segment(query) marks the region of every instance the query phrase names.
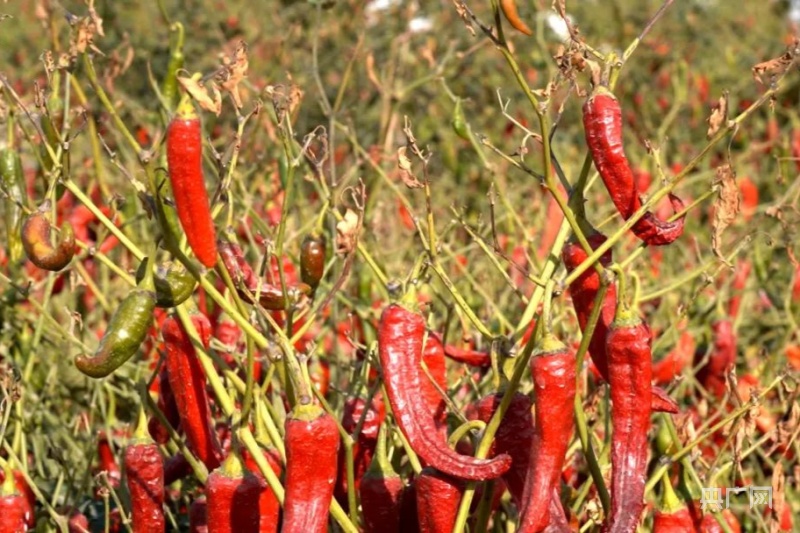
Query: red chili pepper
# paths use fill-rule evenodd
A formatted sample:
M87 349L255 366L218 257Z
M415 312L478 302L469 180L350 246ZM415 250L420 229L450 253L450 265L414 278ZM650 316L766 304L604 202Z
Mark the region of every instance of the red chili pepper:
M677 344L668 354L658 361L653 364L653 379L656 383L663 384L667 384L674 380L692 361L695 353L696 345L693 335L688 331L682 332Z
M647 472L648 432L650 425L650 411L641 407L651 403L651 383L652 367L650 345L650 330L636 315L621 302L617 309L616 317L609 330L606 342L609 372L612 430L611 457L612 461L611 508L603 526L603 532L619 533L635 531L644 507L644 490Z
M232 451L220 467L209 474L206 484L208 533L224 533L255 532L259 531L259 497L262 492L263 488L259 479L251 473L245 470L242 460L236 451Z
M123 462L126 474L126 481L131 503L132 529L134 533L160 533L164 531L166 522L163 510L164 498L164 469L162 457L158 447L148 436L145 417L142 413L134 439L125 449Z
M491 357L489 353L470 349L466 349L448 344L443 347L445 356L454 361L477 367L487 368L491 366ZM429 339L434 338L440 343L442 343L442 336L438 333L430 333Z
M624 152L622 141L622 122L620 106L616 98L607 88L597 87L583 106L583 119L587 144L596 167L620 215L627 220L642 206L635 178ZM671 223L659 219L649 211L632 228L633 233L649 245L666 245L677 239L683 233L685 216ZM683 210L683 201L670 193L670 200L675 211Z
M416 483L418 478L412 478L406 486L402 493L400 505L400 532L405 533L420 533L420 528L418 516Z
M189 529L190 533L208 533L207 502L206 496L202 495L191 503L189 511L189 518L190 522Z
M99 467L97 470L98 473L105 472L110 485L115 488L119 486L121 478L121 472L111 447L108 437L104 431L100 431L98 435L97 449L99 460Z
M259 480L260 490L258 497L259 522L258 533L273 533L278 530L280 511L280 504L277 497L268 484L251 454L246 449L242 451L245 466L248 471ZM262 447L262 451L273 472L279 477L281 476L282 468L280 457L276 449L271 447Z
M573 527L568 520L559 495L558 488L554 489L550 499L549 509L550 523L543 529L543 533L571 533L578 530L577 524Z
M282 533L323 533L327 532L328 510L332 499L336 473L339 438L338 429L334 419L316 405L297 405L286 419L285 428L286 468L284 513Z
M369 469L361 480L359 492L364 520L364 533L400 533L400 522L401 500L403 493L403 482L399 475L394 471L387 456L386 443L386 426L382 425L379 433L376 452Z
M165 362L170 386L173 391L181 422L190 450L211 470L219 466L222 451L212 426L205 375L196 355L191 339L178 320L174 317L169 317L163 324L163 335L166 351ZM197 312L191 315L191 320L204 346L208 348L211 335L211 324L204 314Z
M724 318L712 323L713 345L707 364L698 369L696 376L703 387L718 398L724 396L726 389L726 375L730 367L735 366L736 354L736 338L733 328L733 324L730 319ZM696 354L696 363L700 362L704 354L700 352Z
M428 464L447 474L463 479L474 480L495 479L510 469L511 459L506 453L489 460L463 456L451 450L437 429L436 424L424 397L420 364L422 358L425 324L422 317L393 303L385 309L381 317L378 330L379 352L384 381L392 409L399 427L415 452Z
M158 396L157 405L159 409L165 416L171 427L180 433L180 416L173 392L169 383L168 373L166 369L166 365L162 365L157 381L158 387ZM154 416L150 420L148 424L150 436L159 444L165 444L169 439L169 435L167 429L163 426L158 418Z
M341 422L344 430L352 436L361 417L366 416L360 432L352 446L355 490L359 491L361 479L373 461L373 454L378 441L378 432L385 418L385 407L381 398L376 395L373 399L366 415L363 414L367 402L360 398L348 398L345 403ZM344 507L348 506L346 466L346 451L342 446L338 454L338 473L335 494L337 500Z
M588 348L589 354L605 382L609 381L606 341L607 334L614 317L616 302L616 286L612 283L608 288L603 302L603 306ZM585 330L594 306L594 301L600 287L600 278L595 269L589 268L570 285L570 293L581 330ZM653 386L651 397L651 409L655 412L678 413L677 403L662 389ZM563 249L562 258L568 271L572 271L589 257L578 243L568 243ZM598 233L588 236L589 243L595 250L606 241L606 237ZM600 263L604 266L608 266L612 261L611 250L600 257Z
M178 109L168 128L166 142L169 173L179 220L192 250L203 265L209 268L214 267L216 260L216 236L207 193L203 178L202 163L202 141L200 120L190 102L186 100Z
M655 510L653 524L653 533L683 533L687 532L691 533L695 531L693 519L688 507L679 500L672 487L667 476L661 485L664 487L663 504L660 509Z
M514 0L500 0L500 8L503 14L511 26L518 31L529 36L533 33L531 29L521 18L519 14Z
M75 252L75 239L72 227L68 222L62 225L59 241L55 246L51 243L51 228L46 214L50 209L50 203L46 202L36 212L25 218L20 231L23 248L29 260L37 267L45 270L57 272L66 267L70 262Z
M164 461L164 478L165 486L169 486L176 481L185 477L192 473L192 468L190 464L183 455L182 453L177 453L177 454L169 458Z
M713 514L706 514L700 523L696 525L698 533L724 533L725 530L719 524L715 515ZM728 525L731 533L741 533L741 526L739 521L730 509L724 509L721 514Z
M458 508L464 488L463 481L456 479L430 467L426 467L416 479L417 515L419 522L419 532L424 533L447 533L452 531L456 521Z
M423 350L422 358L433 381L420 368L422 393L428 405L437 429L444 439L446 439L447 431L446 417L447 419L446 405L436 385L443 390L447 391L445 352L440 340L434 336L429 336Z
M527 395L515 393L495 435L495 439L489 451L490 457L500 453L507 453L512 458L512 466L502 477L516 505L521 509L523 500L525 481L530 469L531 450L534 443L535 432L530 399ZM466 415L469 420L479 420L488 423L500 404L503 394L497 393L483 398L468 407Z
M64 513L68 518L67 529L68 527L68 533L90 533L88 518L77 509L74 508Z
M574 429L573 412L576 389L576 361L574 352L550 333L543 338L531 361L531 371L536 397L536 418L534 443L530 450L531 457L523 495L519 529L519 533L531 533L543 531L550 522L550 502L553 492L557 487L565 459L566 452Z
M31 510L25 497L17 488L13 471L7 462L4 462L4 480L0 488L0 533L20 533L28 530L27 524Z

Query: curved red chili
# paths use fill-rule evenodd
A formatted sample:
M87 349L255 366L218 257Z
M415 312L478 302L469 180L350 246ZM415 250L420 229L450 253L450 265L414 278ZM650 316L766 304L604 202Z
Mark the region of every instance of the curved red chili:
M530 451L531 457L529 465L530 472L526 478L519 528L519 533L531 533L543 531L550 522L550 506L553 490L557 488L567 450L574 428L573 413L576 390L576 360L574 351L551 335L546 335L530 362L536 398L536 418L534 443Z
M65 222L62 226L58 242L55 246L51 244L51 228L46 213L49 209L49 202L46 202L39 210L25 218L20 233L23 248L28 259L37 267L45 270L57 272L66 267L72 259L75 252L75 239L73 229L69 222Z
M500 0L500 8L506 19L513 28L522 33L529 36L534 32L531 29L522 19L519 14L514 0Z
M188 241L189 246L203 265L209 268L214 267L216 260L216 235L203 176L202 165L202 141L200 120L188 99L179 106L175 116L168 126L166 138L167 160L169 168L169 175L179 219Z
M130 496L131 506L132 529L134 533L160 533L164 531L166 522L163 510L164 498L164 469L163 460L158 447L147 435L146 418L142 416L133 441L124 450L123 462L126 474L126 482Z
M329 507L332 499L337 466L337 454L339 446L339 434L335 420L318 406L312 405L297 405L286 419L285 426L286 468L284 511L282 533L325 533L327 529Z
M612 432L611 455L612 462L611 507L603 527L604 532L618 533L635 531L644 508L644 491L647 471L648 433L650 426L650 411L641 407L651 403L651 391L652 359L650 349L650 330L631 310L619 305L616 317L609 330L606 342L608 360L611 407Z
M607 88L599 86L590 96L583 107L583 120L587 145L597 169L620 215L627 220L642 206L634 174L625 155L622 140L622 122L620 105L617 99ZM649 245L664 245L672 242L681 236L684 228L685 216L671 223L659 219L649 211L632 228L633 233ZM675 195L669 195L672 205L676 212L683 208L683 203Z
M464 489L463 481L447 475L431 467L426 467L416 479L417 516L419 521L419 532L424 533L447 533L452 531L456 521L458 508Z
M393 303L385 309L381 316L378 333L379 353L384 381L391 406L398 425L412 448L423 461L446 474L463 479L474 480L494 479L505 473L511 467L511 459L506 453L489 460L463 456L450 449L438 431L433 417L422 392L421 365L425 324L421 316Z
M206 482L207 512L208 533L224 533L259 532L259 496L263 488L259 479L250 472L245 471L241 457L233 450L225 460L221 466L210 473Z
M219 466L222 451L212 426L204 372L198 360L190 337L176 318L172 316L165 320L162 333L166 352L165 362L170 386L173 392L184 433L190 450L211 470ZM191 315L191 320L204 347L208 348L211 335L211 325L206 316L198 312Z
M470 349L464 349L448 344L444 345L444 354L450 359L454 361L476 367L487 368L491 366L491 357L489 353ZM429 337L435 337L441 344L442 336L438 333L431 333Z
M608 365L606 349L606 339L609 328L614 319L616 303L616 286L613 282L608 288L602 304L602 309L589 344L589 354L605 382L609 382ZM596 270L589 268L568 287L581 330L585 330L594 307L594 301L600 288L600 277ZM562 257L567 271L571 272L589 257L585 250L576 242L566 244L563 250ZM656 412L678 413L678 404L662 389L653 386L651 398L651 409ZM587 237L592 248L596 249L607 240L604 235L596 233ZM611 249L600 257L600 263L604 266L610 265L612 261Z

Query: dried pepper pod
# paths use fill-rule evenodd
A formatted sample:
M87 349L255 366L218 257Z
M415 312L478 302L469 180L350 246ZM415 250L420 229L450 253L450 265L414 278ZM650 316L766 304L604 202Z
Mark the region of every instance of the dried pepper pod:
M377 448L370 467L361 480L359 494L363 511L365 533L400 533L400 519L401 501L404 487L402 479L393 469L387 456L386 437L386 426L382 425L378 437Z
M25 218L21 230L21 239L23 248L29 260L36 266L42 269L56 272L61 270L69 264L75 252L75 239L72 226L67 221L62 225L58 243L54 246L51 242L51 228L47 214L50 209L50 202L46 201L37 211Z
M419 532L424 533L446 533L452 531L456 521L458 509L464 489L463 481L456 479L430 467L426 467L416 479L417 513L419 524Z
M609 381L606 340L610 325L614 319L616 303L616 284L610 283L602 304L602 308L588 348L590 356L605 382ZM600 288L600 278L595 269L591 268L580 275L569 287L570 293L581 330L585 330L594 307L594 301ZM565 246L562 253L562 258L569 273L590 257L578 243L571 242ZM678 413L678 406L663 389L653 386L651 398L651 409L656 412ZM592 248L596 249L607 240L604 235L596 233L587 237ZM604 266L610 265L612 261L611 250L601 256L600 263Z
M15 533L27 531L27 527L28 515L30 511L26 498L17 488L15 481L14 474L8 462L4 461L3 464L5 478L3 482L0 486L0 533Z
M160 308L170 308L175 307L186 301L192 294L197 284L193 276L180 263L166 262L155 267L154 272L154 279L156 299L156 306ZM146 270L146 262L142 262L136 273L136 280L139 284L144 277Z
M423 392L421 364L425 326L422 316L411 312L396 304L392 304L385 309L381 316L378 333L379 353L386 390L397 423L412 448L423 461L444 473L463 479L480 481L499 477L511 467L511 458L506 454L501 454L492 459L478 459L458 454L449 448L437 427Z
M183 430L190 450L211 470L219 466L222 451L213 428L208 398L206 390L206 379L190 337L176 317L168 317L164 323L162 333L166 350L165 361L169 383L173 392ZM207 317L196 311L189 315L204 347L208 348L211 335L211 325Z
M607 88L600 86L590 95L583 108L583 118L586 142L596 167L620 215L627 221L642 205L634 174L625 155L622 140L622 121L620 105L616 98ZM633 233L649 245L667 245L683 235L685 216L671 223L658 219L653 213L649 212L632 227ZM683 204L675 195L669 195L675 212L682 210Z
M156 302L155 289L152 275L146 275L141 283L134 290L130 291L113 315L101 340L98 348L93 356L83 355L78 356L75 361L76 367L89 377L100 378L108 376L126 362L133 356L144 341L154 317Z
M239 297L250 303L254 303L254 299L257 295L259 304L267 310L282 310L287 308L291 303L312 292L311 287L305 283L300 283L287 287L286 294L288 301L284 296L282 288L260 280L245 259L243 251L237 244L220 240L217 245L223 264L236 285Z
M167 130L166 139L167 158L169 169L169 175L179 219L188 241L189 246L203 265L209 268L214 267L216 260L216 235L203 176L202 165L202 143L200 119L187 98L179 107Z
M512 466L502 477L517 507L521 510L523 501L525 482L530 470L531 449L534 444L535 428L531 410L532 404L530 399L527 395L520 393L515 393L501 422L496 432L495 437L489 452L489 457L501 453L507 453L512 458ZM469 406L467 410L467 418L471 420L479 420L488 423L500 405L504 393L496 393L483 398Z
M224 533L255 532L259 531L259 506L257 505L262 488L260 480L251 473L245 470L242 460L236 451L232 450L221 466L210 473L206 483L208 533Z
M339 434L335 420L318 406L297 404L286 419L285 426L286 468L284 510L282 533L323 533L327 532L328 510L332 499L337 465L337 454L339 446Z
M533 32L529 26L524 22L519 14L515 1L516 0L500 0L500 8L504 16L511 26L518 31L528 36L532 35Z
M650 411L641 407L651 403L651 392L652 360L650 348L650 330L620 297L614 321L609 329L606 341L608 359L612 429L611 457L612 461L611 508L602 528L604 532L635 532L644 507L644 491L647 471L648 439L647 435L650 427Z
M5 216L8 256L12 263L16 263L22 258L24 251L21 235L21 227L23 215L22 207L25 200L25 186L20 157L16 151L9 148L0 151L0 179L3 191L7 194L7 200L5 208Z
M575 353L551 334L546 334L531 360L531 371L536 397L536 418L534 443L530 450L529 472L525 484L519 529L520 533L542 532L550 522L550 507L553 491L557 488L569 443L574 429L573 412L576 389L576 360Z
M131 507L132 529L134 533L162 533L165 529L166 522L163 509L164 499L164 471L163 460L157 444L150 439L147 430L146 418L143 412L139 415L139 423L133 440L125 449L123 459L126 476L126 483L130 495Z
M324 274L326 249L326 240L324 236L315 232L305 237L301 245L300 262L301 280L311 288L312 294L317 288Z

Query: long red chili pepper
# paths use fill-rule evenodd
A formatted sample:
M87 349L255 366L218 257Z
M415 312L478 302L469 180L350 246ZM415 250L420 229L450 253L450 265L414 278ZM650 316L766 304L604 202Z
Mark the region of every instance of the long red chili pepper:
M134 533L160 533L164 531L166 522L163 510L164 498L164 469L162 457L158 447L148 436L146 418L142 413L133 441L125 448L123 462L126 474L126 480L131 502L132 529Z
M417 513L419 524L419 532L424 533L447 533L452 531L456 521L459 504L464 489L463 482L430 467L426 467L416 479Z
M245 470L242 460L236 451L232 451L225 460L221 466L209 474L206 484L207 506L207 520L209 533L259 532L259 496L262 491L261 481L251 473Z
M566 452L574 429L573 416L574 401L576 392L576 360L574 351L562 343L553 334L548 334L542 340L530 363L536 398L536 418L534 443L530 450L531 457L529 465L530 472L526 479L519 529L519 533L533 533L543 531L550 522L550 504L553 492L557 485L564 463Z
M166 369L166 365L163 365L159 373L158 380L158 389L159 393L157 402L157 406L164 415L172 428L179 432L181 431L180 424L180 416L173 392L169 382L169 377ZM165 444L169 439L168 431L157 417L152 417L148 424L150 436L159 444Z
M641 407L651 403L651 386L652 364L650 346L650 329L621 301L617 309L616 317L609 330L606 342L609 369L612 429L611 458L612 462L611 508L602 529L608 533L633 533L638 525L644 506L644 491L647 469L648 441L647 435L650 427L650 411Z
M421 363L425 325L422 317L393 303L385 309L380 320L378 335L380 360L389 401L399 427L415 452L428 464L449 475L468 480L482 480L498 478L510 468L511 459L506 453L489 460L463 456L451 450L436 428L435 420L422 394Z
M607 334L614 317L616 302L616 286L612 282L609 286L602 304L602 309L589 345L589 354L598 370L605 381L609 381L606 341ZM585 330L593 309L595 298L600 288L600 277L594 269L590 268L575 280L570 286L570 293L581 329ZM577 243L567 243L562 253L562 258L568 271L572 271L588 258L586 251ZM656 412L678 413L677 403L669 397L666 392L658 387L653 387L651 398L651 409ZM598 233L588 236L589 243L595 250L606 241L606 237ZM608 266L612 261L611 250L601 256L600 263L604 266Z
M713 345L707 364L697 371L697 378L704 388L717 397L721 397L725 394L726 374L731 366L735 365L736 353L736 337L734 333L732 321L726 317L712 323ZM704 354L698 353L696 358L698 363Z
M533 33L529 26L523 21L519 14L514 0L500 0L500 8L503 14L511 26L518 31L529 36Z
M696 344L693 335L688 331L682 332L677 344L670 352L661 359L653 364L653 381L660 384L668 384L674 380L693 360L695 353Z
M257 500L258 501L259 523L257 532L261 533L275 533L278 529L280 514L280 504L275 494L269 486L259 468L253 457L247 450L243 450L242 454L246 468L259 481L260 489ZM262 447L262 450L272 471L280 478L282 471L280 456L274 447Z
M490 457L500 453L507 453L512 458L512 467L502 476L516 505L521 509L523 500L525 481L530 468L531 450L534 443L535 428L531 409L532 405L529 397L521 393L515 393L495 435L495 439L489 451ZM484 397L469 406L466 413L467 418L471 420L479 420L488 423L500 404L503 396L501 392Z
M284 512L282 533L323 533L327 532L328 510L332 499L337 465L337 454L339 446L339 434L335 420L318 406L298 404L286 419L285 426L286 468Z
M222 451L212 426L205 375L196 355L191 339L178 320L174 317L169 317L163 324L163 335L166 352L165 362L170 386L173 393L189 448L210 470L219 467ZM195 311L190 317L204 347L208 347L212 331L210 322L205 315Z
M446 405L436 385L443 390L447 391L445 352L442 344L438 338L432 336L427 339L423 349L422 358L433 381L420 369L422 393L428 405L436 426L443 439L447 437L446 412Z
M596 167L620 215L627 221L642 205L634 176L624 152L622 141L622 122L620 106L615 96L606 88L599 86L590 96L583 108L583 119L587 144ZM649 245L664 245L672 242L682 235L684 227L684 216L673 222L667 222L659 219L649 211L632 228L633 233ZM670 200L675 211L680 211L683 207L683 202L678 198L670 193Z
M403 482L399 475L393 469L387 457L386 442L386 426L382 425L379 433L376 452L369 469L361 480L359 492L364 518L364 533L400 533L400 522L401 500L403 493Z
M0 488L0 533L19 533L27 530L27 515L30 511L25 497L17 488L13 472L6 461L4 467L5 478Z
M99 461L99 465L98 472L105 472L110 485L115 488L119 486L121 479L121 472L116 460L107 435L103 430L98 435L97 449Z
M166 146L170 180L172 187L179 220L192 250L203 265L209 268L213 267L216 261L216 236L207 193L203 178L202 163L202 141L200 120L190 102L186 100L179 107L167 130Z
M473 366L486 368L491 366L491 357L489 353L472 349L464 349L448 344L444 345L444 354L451 360ZM434 336L441 344L442 336L438 333L431 333L429 338Z

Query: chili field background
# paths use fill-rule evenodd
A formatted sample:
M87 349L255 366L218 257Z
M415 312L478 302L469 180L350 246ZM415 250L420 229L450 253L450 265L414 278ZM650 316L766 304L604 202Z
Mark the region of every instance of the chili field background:
M517 15L532 35L516 30L509 0L121 1L12 0L0 4L0 476L0 531L188 531L206 497L210 531L519 531L520 518L550 523L548 531L680 531L800 531L798 372L800 368L800 84L797 12L787 1L516 0ZM558 352L577 370L575 381L543 367ZM676 232L662 246L641 236L647 223ZM637 327L637 342L606 341L605 331ZM616 103L597 95L608 89L619 103L621 134L610 123ZM771 505L748 503L756 487L770 488ZM244 496L234 499L226 482L241 478ZM611 326L615 315L643 321Z

